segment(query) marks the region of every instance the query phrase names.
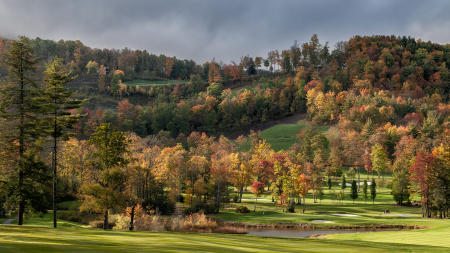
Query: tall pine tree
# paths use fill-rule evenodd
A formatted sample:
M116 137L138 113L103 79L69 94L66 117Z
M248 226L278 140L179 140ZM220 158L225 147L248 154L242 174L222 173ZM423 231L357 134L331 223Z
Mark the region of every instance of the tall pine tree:
M0 133L6 146L2 147L7 151L8 156L1 159L8 159L9 165L14 169L10 171L8 183L9 195L8 201L11 206L18 206L18 225L22 225L25 208L27 202L32 203L37 199L36 195L44 188L37 185L46 180L46 170L44 166L37 155L41 143L39 140L43 133L40 122L40 109L36 104L36 100L41 95L41 91L34 80L36 70L35 66L37 62L35 58L28 38L24 37L20 37L17 41L12 41L8 50L3 58L4 62L8 69L9 74L7 83L1 86L0 97L0 116L4 121Z
M52 163L53 181L52 186L53 220L53 224L55 228L57 227L56 210L56 197L57 169L58 165L57 161L58 147L58 141L67 137L70 129L72 129L81 116L78 114L72 115L68 110L79 108L82 101L71 97L72 93L64 86L74 79L74 78L65 68L60 58L55 58L52 62L48 64L45 73L45 89L39 102L41 109L45 114L44 122L47 129L48 133L52 140Z

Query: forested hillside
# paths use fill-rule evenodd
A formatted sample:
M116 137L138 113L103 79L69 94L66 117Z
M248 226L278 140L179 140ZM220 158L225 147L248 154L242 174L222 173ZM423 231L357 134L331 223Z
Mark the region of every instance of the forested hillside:
M321 45L315 34L309 42L299 45L295 43L290 49L269 51L267 57L242 57L240 62L226 65L213 62L198 64L190 60L180 60L162 55L156 56L145 51L125 49L121 50L92 49L77 41L53 41L36 38L30 42L42 68L53 57L60 57L72 73L78 75L75 89L90 92L81 93L79 98L88 98L98 94L92 101L113 101L100 106L98 102L86 103L82 112L87 114L79 126L80 132L87 134L93 130L91 121L106 121L125 131L132 130L142 136L168 130L174 138L181 133L187 135L194 130L215 134L232 130L247 129L254 124L284 117L295 113L308 111L310 118L318 124L336 124L341 116L358 117L363 125L369 113L376 113L371 115L372 121L385 120L398 124L406 115L411 116L416 111L412 106L432 97L444 103L448 100L450 52L449 46L419 41L409 37L379 36L364 37L356 36L345 42L337 43L335 50L330 50L327 44ZM127 86L123 82L138 79L155 80L188 79L188 84L148 86ZM10 41L2 39L0 46L0 51L5 51ZM247 88L232 90L227 87L239 87L239 83L250 83ZM385 100L379 106L367 100ZM426 108L422 110L419 114L426 116ZM367 99L357 98L363 94ZM90 89L82 88L89 85Z
M323 185L341 180L345 184L345 174L352 174L354 193L362 175L372 176L372 202L376 197L376 184L391 188L393 197L398 205L420 204L425 217L448 217L450 166L449 162L450 124L449 85L450 46L421 41L408 37L385 36L355 37L346 42L339 42L332 51L313 34L309 42L299 45L295 42L290 49L269 51L267 57L242 57L239 63L221 64L213 61L201 64L172 57L151 55L147 51L92 49L79 42L65 41L56 42L38 39L1 40L2 76L0 111L1 124L0 203L7 212L19 211L19 217L27 211L45 211L49 209L51 191L57 201L76 200L82 203L77 219L87 214L103 215L104 229L108 228L108 212L126 212L133 220L135 209L171 214L176 211L176 203L187 203L185 213L197 212L216 213L233 198L239 203L246 188L251 187L256 197L268 191L276 205L288 207L294 213L295 205L311 193L314 203L321 198ZM255 124L285 117L297 113L306 113L313 126L302 128L291 148L277 152L256 132L232 140L222 136L226 132L249 129ZM126 85L127 80L169 81L163 85ZM317 125L329 125L327 133L318 130ZM389 186L384 180L386 174L393 175ZM186 80L183 84L169 84L175 79ZM53 177L54 190L48 186ZM345 185L339 196L344 197Z

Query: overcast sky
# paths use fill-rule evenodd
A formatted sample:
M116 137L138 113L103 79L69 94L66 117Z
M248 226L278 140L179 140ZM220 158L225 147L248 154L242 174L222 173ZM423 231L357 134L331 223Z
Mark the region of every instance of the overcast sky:
M408 35L440 43L450 43L450 0L271 0L163 0L159 1L143 0L78 0L74 1L52 0L0 0L0 35L11 38L21 35L57 40L80 40L88 46L100 48L122 48L145 49L153 53L205 61L214 58L219 61L239 60L241 55L266 56L269 50L288 48L296 40L302 43L308 40L312 34L317 33L321 42L329 42L332 47L339 40L347 40L354 35L392 34L399 35Z

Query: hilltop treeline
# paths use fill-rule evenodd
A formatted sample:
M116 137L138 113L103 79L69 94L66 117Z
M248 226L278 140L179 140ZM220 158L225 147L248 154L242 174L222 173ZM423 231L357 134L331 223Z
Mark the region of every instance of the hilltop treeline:
M124 86L120 96L124 100L119 103L116 111L85 111L90 115L96 115L95 121L103 120L97 115L105 115L104 121L109 122L125 131L133 130L142 136L157 133L162 130L170 132L174 137L181 133L187 135L193 131L203 131L209 133L214 133L232 130L246 129L256 123L281 118L294 113L307 112L311 119L318 124L335 124L343 114L349 117L359 117L362 125L369 117L374 121L387 121L393 124L401 122L405 116L415 112L425 118L428 108L417 109L423 101L433 97L433 100L446 103L448 96L450 78L448 69L449 59L449 46L417 41L413 38L389 36L353 37L347 42L338 43L335 49L330 52L327 44L321 45L316 35L310 41L300 46L295 43L290 49L282 50L281 55L277 50L269 52L267 59L260 57L243 57L240 64L221 66L215 63L207 63L209 86L205 93L201 76L194 75L186 86L175 86L170 89L170 93L158 94L152 89L134 88ZM267 67L269 73L253 81L253 85L243 89L235 90L227 89L226 83L230 80L242 80L252 74L261 75L261 64ZM137 92L150 98L147 104L134 105L129 103Z

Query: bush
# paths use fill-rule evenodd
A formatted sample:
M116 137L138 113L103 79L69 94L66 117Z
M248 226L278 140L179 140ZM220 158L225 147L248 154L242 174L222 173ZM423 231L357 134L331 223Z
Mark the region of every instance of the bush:
M193 202L192 205L192 207L190 207L184 210L184 214L187 215L195 213L203 213L208 214L215 213L216 211L215 203L213 202L203 203L205 202Z
M137 207L135 213L134 222L134 226L135 230L146 231L151 231L160 232L165 231L164 226L164 222L162 218L158 214L152 215L147 214L142 207Z
M250 213L250 210L245 206L240 206L236 208L236 213Z
M115 225L113 228L113 230L128 230L130 225L131 218L127 216L123 215L115 214L109 216L109 220L115 224Z
M233 198L233 202L236 203L240 202L239 201L239 196L237 195L235 195L231 198Z
M185 200L183 195L178 195L177 198L177 202L182 203L184 203Z
M214 232L212 231L218 227L218 226L216 222L210 219L208 219L204 213L195 213L182 218L177 217L171 220L171 231L197 232Z
M89 225L94 228L103 228L104 221L102 220L95 220L90 222L89 221ZM108 225L108 229L112 229L115 225L115 223L109 222Z
M292 202L291 200L287 209L288 212L291 213L295 213L295 201L292 200Z
M77 212L67 211L63 211L65 212L59 212L58 214L58 218L64 220L75 222L81 222L82 220L79 213ZM103 224L102 225L103 227Z

